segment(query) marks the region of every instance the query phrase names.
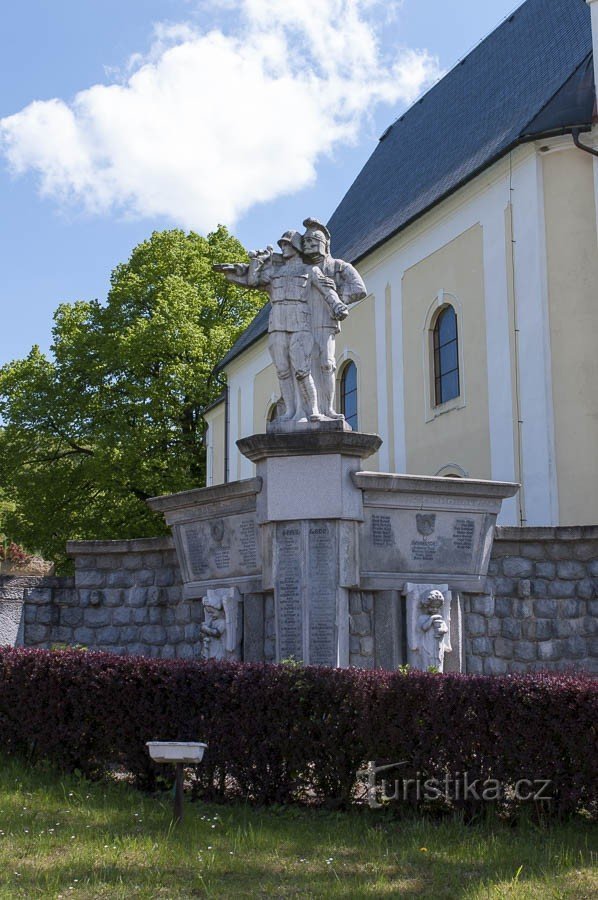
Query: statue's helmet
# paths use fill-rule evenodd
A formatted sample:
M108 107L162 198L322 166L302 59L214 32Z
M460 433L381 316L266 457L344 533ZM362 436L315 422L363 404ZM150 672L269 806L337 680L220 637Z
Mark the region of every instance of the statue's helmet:
M317 234L321 235L320 242L323 248L323 253L328 253L330 248L330 242L331 236L327 227L317 219L309 217L302 222L307 231L305 232L315 236Z
M277 243L282 248L283 243L289 243L299 252L301 252L302 246L300 233L295 230L286 230L281 236Z

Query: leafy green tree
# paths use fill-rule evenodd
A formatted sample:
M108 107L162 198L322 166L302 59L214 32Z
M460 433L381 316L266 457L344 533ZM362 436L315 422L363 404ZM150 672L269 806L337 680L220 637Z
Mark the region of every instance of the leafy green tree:
M110 539L161 534L164 524L145 505L146 498L205 484L204 422L201 410L219 395L224 386L212 370L253 317L266 298L233 285L212 271L212 263L246 259L242 245L221 226L205 238L177 230L158 232L134 249L129 261L114 269L106 305L96 300L60 305L54 317L52 353L50 359L35 346L26 358L0 368L0 413L5 423L0 435L0 484L17 509L4 517L11 537L55 560L63 559L67 539Z
M10 513L14 512L14 504L8 500L5 492L0 485L0 558L2 558L9 541L6 531L6 520ZM0 442L2 438L2 429L0 429Z

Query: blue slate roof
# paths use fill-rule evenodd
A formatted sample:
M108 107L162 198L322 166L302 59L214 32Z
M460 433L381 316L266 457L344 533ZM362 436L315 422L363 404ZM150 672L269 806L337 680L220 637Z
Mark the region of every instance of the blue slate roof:
M585 0L528 0L390 127L329 221L333 255L355 262L502 156L522 139L532 135L532 123L579 67L586 64L592 48L590 10ZM564 123L556 116L542 122L542 131L574 125L590 125L592 116L593 90L586 92L586 104L578 103L571 112L577 120Z
M523 141L591 125L594 108L594 89L590 11L585 0L527 0L518 9L385 131L375 150L327 224L332 234L332 255L355 263ZM218 366L219 371L267 332L269 303L260 312Z

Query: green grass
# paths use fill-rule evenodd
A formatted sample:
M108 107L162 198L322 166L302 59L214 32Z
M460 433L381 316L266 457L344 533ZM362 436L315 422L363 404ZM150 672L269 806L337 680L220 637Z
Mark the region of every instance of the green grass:
M171 828L171 797L147 797L124 783L92 783L0 757L0 898L151 898L236 897L355 898L388 897L471 898L594 898L598 892L596 833L583 819L543 830L527 823L514 829L498 822L466 827L455 821L391 820L383 813L362 809L346 814L294 808L258 810L242 805L222 806L186 803L184 824Z

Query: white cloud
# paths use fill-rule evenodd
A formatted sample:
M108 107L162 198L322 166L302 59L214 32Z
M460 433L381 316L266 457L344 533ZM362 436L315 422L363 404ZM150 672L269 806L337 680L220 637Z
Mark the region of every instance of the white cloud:
M380 19L377 0L236 0L212 4L212 9L225 12L227 25L203 27L186 24L156 26L154 43L147 55L134 54L127 63L125 78L81 91L69 104L60 99L33 102L16 114L0 120L0 143L8 164L17 175L32 171L38 175L41 193L63 203L76 203L92 213L118 212L142 217L165 216L182 226L206 231L219 222L231 225L255 203L291 193L313 182L319 156L355 139L365 118L377 103L411 102L439 75L438 62L425 51L402 48L390 57L381 50L374 22Z

